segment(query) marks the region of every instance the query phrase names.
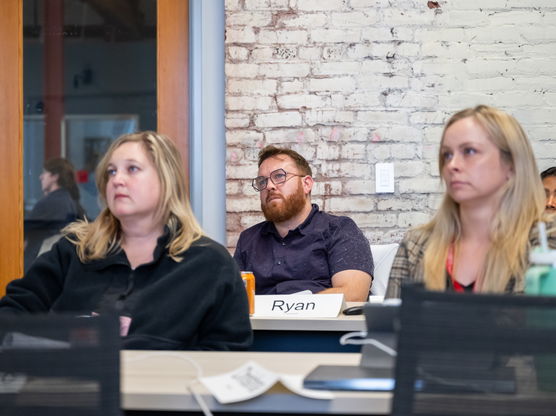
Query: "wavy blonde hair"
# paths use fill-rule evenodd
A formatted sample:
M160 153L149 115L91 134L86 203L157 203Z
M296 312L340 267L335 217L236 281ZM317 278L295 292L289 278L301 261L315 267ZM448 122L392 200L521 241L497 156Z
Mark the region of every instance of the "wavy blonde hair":
M106 189L108 181L107 167L115 150L125 143L131 142L140 143L153 163L158 173L161 186L161 196L157 206L155 218L159 219L169 228L170 238L167 247L171 258L177 261L181 261L180 254L187 250L193 242L200 238L203 234L202 230L194 216L187 195L185 179L185 173L180 155L172 140L165 136L152 131L146 131L122 135L113 142L99 163L96 169L96 182L100 197L104 208L93 222L81 221L70 224L62 231L76 246L78 255L81 261L85 262L103 258L119 249L121 242L120 222L107 207L106 198Z
M487 133L491 141L500 151L501 158L511 165L513 174L504 186L498 213L492 221L490 233L492 243L486 257L483 271L476 281L476 289L481 292L503 292L512 276L521 279L527 266L527 255L529 248L529 237L531 229L537 221L544 219L545 196L532 149L525 133L515 118L500 110L483 105L463 110L453 115L446 124L442 135L441 148L448 128L456 122L471 116ZM459 214L459 205L446 192L441 205L431 222L419 228L429 235L423 262L425 285L431 290L445 290L446 286L445 267L448 250L451 243L460 239L462 232ZM445 162L439 150L439 170L441 175Z

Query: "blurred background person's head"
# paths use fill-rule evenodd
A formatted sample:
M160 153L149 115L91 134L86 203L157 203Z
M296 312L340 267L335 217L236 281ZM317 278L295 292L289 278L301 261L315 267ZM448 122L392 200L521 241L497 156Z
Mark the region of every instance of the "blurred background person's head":
M556 166L548 168L541 173L541 177L546 197L546 211L556 212Z

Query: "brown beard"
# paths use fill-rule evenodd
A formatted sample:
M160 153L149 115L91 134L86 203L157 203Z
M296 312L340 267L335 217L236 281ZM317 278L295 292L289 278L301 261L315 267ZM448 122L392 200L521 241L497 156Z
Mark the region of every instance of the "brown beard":
M306 198L302 186L298 185L297 191L286 198L280 196L283 201L283 204L275 206L267 206L266 203L260 203L265 219L274 223L278 223L286 221L290 219L302 211L306 203Z

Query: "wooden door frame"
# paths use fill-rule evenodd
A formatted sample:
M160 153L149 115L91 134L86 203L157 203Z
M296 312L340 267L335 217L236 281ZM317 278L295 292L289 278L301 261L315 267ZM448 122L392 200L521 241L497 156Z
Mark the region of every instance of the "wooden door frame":
M0 18L0 71L0 122L4 129L0 143L0 296L4 294L7 283L23 275L23 214L24 210L23 189L23 0L3 0ZM157 0L157 127L160 132L168 135L176 141L186 168L186 182L189 183L189 11L189 0Z

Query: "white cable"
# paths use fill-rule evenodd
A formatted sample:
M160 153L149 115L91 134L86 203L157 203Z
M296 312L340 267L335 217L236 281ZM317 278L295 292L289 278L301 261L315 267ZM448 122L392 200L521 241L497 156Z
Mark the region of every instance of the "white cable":
M196 371L196 377L186 385L186 389L190 391L197 404L205 416L213 416L213 415L206 403L200 394L197 393L193 388L193 384L199 381L203 373L202 368L196 361L182 353L163 351L165 352L155 352L145 353L133 358L126 358L124 362L131 362L140 361L154 357L166 356L180 359L186 361L194 367Z
M356 332L351 332L343 335L340 339L340 345L372 345L379 349L387 354L395 357L397 354L396 350L395 350L383 343L373 338L366 338L368 334L366 331L360 331ZM357 337L360 339L351 339Z

